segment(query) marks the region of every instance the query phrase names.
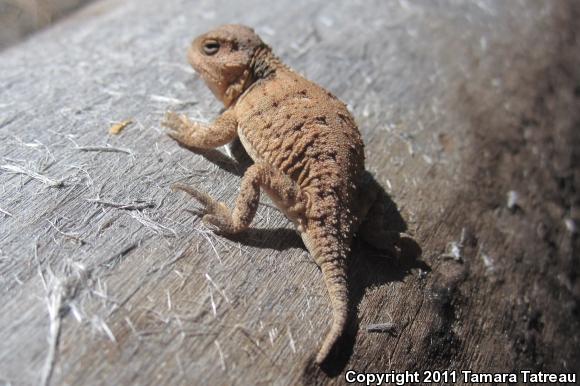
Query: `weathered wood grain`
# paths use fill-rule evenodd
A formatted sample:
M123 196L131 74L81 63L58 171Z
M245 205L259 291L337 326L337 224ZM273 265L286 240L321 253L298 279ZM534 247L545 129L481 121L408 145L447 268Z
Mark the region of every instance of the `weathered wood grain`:
M20 41L32 33L48 25L53 24L59 19L69 14L75 10L87 4L90 0L0 0L0 49L3 49Z
M16 385L39 384L342 384L345 369L373 371L442 369L579 371L578 308L578 190L580 51L578 33L579 6L572 1L528 2L478 1L273 2L247 1L237 3L169 0L163 1L95 2L82 17L72 18L0 54L0 382ZM320 273L283 216L264 199L253 230L232 240L208 234L194 214L195 202L168 189L176 181L194 184L233 204L243 167L214 152L203 156L180 148L164 134L159 122L167 109L186 112L194 119L210 120L221 107L186 63L185 50L192 37L226 21L252 25L286 62L348 102L366 141L367 166L395 204L391 227L407 228L406 256L398 262L358 242L352 265L351 286L358 314L342 360L325 373L310 364L332 318ZM108 134L112 124L133 120L119 135ZM384 333L369 332L367 326L385 323L394 326Z

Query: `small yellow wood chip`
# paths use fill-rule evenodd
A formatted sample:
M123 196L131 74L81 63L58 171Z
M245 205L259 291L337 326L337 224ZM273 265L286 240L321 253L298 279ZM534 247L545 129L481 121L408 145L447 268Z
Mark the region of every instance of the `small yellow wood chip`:
M133 122L134 121L130 119L115 124L109 128L109 133L115 135L116 135L120 134L123 129L127 126Z

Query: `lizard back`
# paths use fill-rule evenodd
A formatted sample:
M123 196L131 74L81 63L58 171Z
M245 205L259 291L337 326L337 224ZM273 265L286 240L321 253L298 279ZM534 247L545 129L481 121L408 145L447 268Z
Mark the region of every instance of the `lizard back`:
M312 195L310 211L307 216L313 219L319 216L327 218L335 214L340 218L344 208L351 208L361 176L364 170L364 151L362 139L353 118L344 104L330 93L291 70L284 68L276 71L273 77L257 81L243 94L239 97L234 107L238 118L238 134L246 150L254 161L264 161L276 168L296 182L307 195ZM348 219L344 217L342 233L349 233Z

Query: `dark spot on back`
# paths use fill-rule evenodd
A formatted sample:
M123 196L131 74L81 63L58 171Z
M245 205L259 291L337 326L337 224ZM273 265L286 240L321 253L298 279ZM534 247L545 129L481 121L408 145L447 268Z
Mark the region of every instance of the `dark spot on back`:
M295 125L292 128L293 131L300 131L304 125L303 123L299 123Z
M352 124L352 122L351 118L342 113L338 113L338 116L342 122L348 124Z

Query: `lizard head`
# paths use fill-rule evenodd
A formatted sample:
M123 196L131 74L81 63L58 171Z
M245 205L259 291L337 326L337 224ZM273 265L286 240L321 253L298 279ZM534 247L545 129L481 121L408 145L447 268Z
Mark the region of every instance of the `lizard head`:
M224 25L194 39L188 53L189 62L214 94L227 107L234 103L238 97L254 81L253 64L255 53L261 48L269 48L251 28L240 25Z

